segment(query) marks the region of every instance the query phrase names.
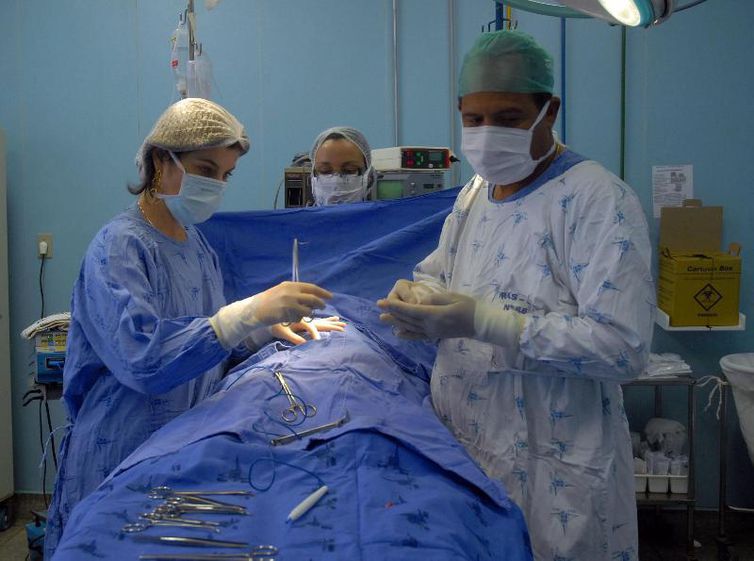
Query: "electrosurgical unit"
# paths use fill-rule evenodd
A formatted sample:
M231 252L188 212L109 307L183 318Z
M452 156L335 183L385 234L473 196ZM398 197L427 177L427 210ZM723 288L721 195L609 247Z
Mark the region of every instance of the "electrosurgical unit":
M417 147L399 146L393 147L376 149L372 150L372 165L376 171L399 170L448 170L453 160L450 149L441 147Z

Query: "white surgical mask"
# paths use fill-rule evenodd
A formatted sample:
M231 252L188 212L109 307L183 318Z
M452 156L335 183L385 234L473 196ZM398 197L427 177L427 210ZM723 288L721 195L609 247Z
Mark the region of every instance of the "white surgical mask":
M533 173L539 163L551 155L557 149L555 140L550 149L540 158L535 160L531 156L531 145L534 129L544 117L550 104L549 100L543 107L533 125L528 129L492 126L462 127L462 151L476 173L493 185L508 185L519 182Z
M321 174L312 176L312 192L316 205L319 206L360 201L364 200L366 192L369 174L369 170L360 175Z
M221 203L224 191L227 183L223 181L187 173L180 161L171 151L171 156L176 164L183 173L179 194L174 195L156 194L157 197L164 200L166 205L175 219L183 225L196 224L206 221L216 212Z

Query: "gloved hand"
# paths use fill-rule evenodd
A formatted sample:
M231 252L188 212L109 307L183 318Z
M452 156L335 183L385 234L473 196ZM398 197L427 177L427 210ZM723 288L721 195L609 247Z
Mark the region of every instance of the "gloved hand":
M396 334L405 338L423 338L434 339L460 337L472 337L474 333L474 315L476 304L476 300L467 296L455 293L445 292L432 294L423 298L424 304L412 304L396 299L386 299L378 301L377 305L386 312L380 315L380 319L394 326L397 330ZM404 296L413 296L413 293L408 294Z
M395 300L411 304L420 304L425 302L432 294L437 292L423 283L410 281L405 279L399 279L394 286L386 298L388 300Z
M410 304L394 299L386 299L378 301L378 306L387 312L380 315L380 319L395 326L398 336L411 339L418 338L435 339L467 337L503 346L517 345L519 337L524 327L524 316L516 312L480 302L473 298L457 293L446 292L429 295L424 304Z
M258 328L288 321L297 322L303 317L311 315L312 310L326 307L324 300L332 297L331 293L313 284L287 281L254 296L234 302L223 307L213 316L209 320L219 339L226 348L233 348L249 336Z
M286 340L297 345L304 343L308 340L297 333L302 332L308 332L312 340L316 340L320 339L319 332L344 331L346 323L340 320L339 316L333 316L325 318L318 318L314 319L310 322L303 321L290 324L291 325L276 324L270 327L270 332L273 337Z

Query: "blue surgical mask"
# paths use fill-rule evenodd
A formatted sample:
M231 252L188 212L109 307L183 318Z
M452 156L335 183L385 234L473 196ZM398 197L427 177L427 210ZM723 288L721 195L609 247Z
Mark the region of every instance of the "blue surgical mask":
M187 173L184 167L176 156L170 151L171 156L176 164L183 173L179 194L173 195L157 194L156 196L164 201L174 218L183 225L196 224L206 221L216 212L221 203L224 191L227 183L223 181Z

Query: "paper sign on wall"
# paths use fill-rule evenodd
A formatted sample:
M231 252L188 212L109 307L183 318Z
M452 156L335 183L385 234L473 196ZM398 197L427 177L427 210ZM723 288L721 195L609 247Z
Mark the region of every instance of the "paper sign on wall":
M662 165L660 166L652 166L653 199L654 217L659 218L661 213L660 209L667 206L674 207L682 207L684 199L693 199L693 165Z

